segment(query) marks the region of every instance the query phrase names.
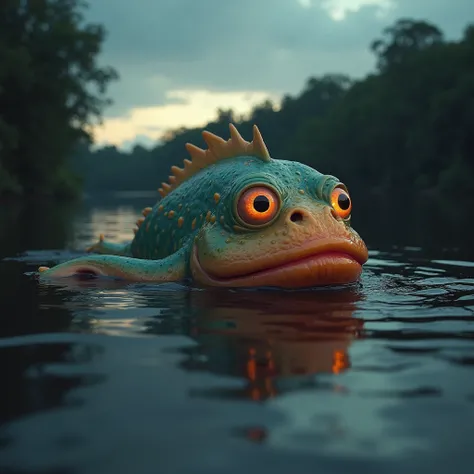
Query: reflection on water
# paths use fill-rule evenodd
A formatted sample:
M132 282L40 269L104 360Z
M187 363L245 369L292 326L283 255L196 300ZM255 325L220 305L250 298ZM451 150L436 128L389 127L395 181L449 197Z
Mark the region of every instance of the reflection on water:
M190 334L200 344L189 351L183 366L189 370L210 370L217 374L241 377L248 381L245 390L234 395L247 397L253 400L264 400L304 384L311 386L314 374L321 373L339 374L350 367L349 347L353 339L360 337L364 321L353 317L355 302L361 298L356 292L330 293L298 292L290 296L277 292L223 293L204 292L192 294L191 303L196 315L195 323ZM160 327L151 326L150 331L162 333Z
M72 207L52 203L9 204L0 211L0 255L17 258L0 261L0 367L3 383L0 410L0 472L16 472L230 472L288 472L296 467L302 472L352 472L446 472L455 457L459 473L470 472L474 400L474 267L469 251L441 251L429 255L420 246L373 245L361 284L347 289L287 292L273 291L205 291L176 284L146 285L90 281L55 285L39 284L26 274L41 264L63 261L79 253L103 231L113 242L129 239L140 210L153 202L154 196L104 196Z

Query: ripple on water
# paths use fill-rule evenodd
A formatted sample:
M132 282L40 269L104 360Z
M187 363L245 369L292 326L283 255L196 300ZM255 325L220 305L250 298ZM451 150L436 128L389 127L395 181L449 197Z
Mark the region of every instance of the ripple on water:
M458 267L474 267L474 262L470 261L450 260L432 260L433 263Z
M18 289L0 292L0 314L16 314L6 321L22 321L15 338L14 328L0 342L0 367L9 362L8 384L11 399L0 411L9 414L0 455L6 467L26 470L74 468L81 463L91 472L103 472L105 455L108 470L134 472L138 458L144 466L158 467L160 458L174 472L194 472L197 465L204 472L241 472L250 459L265 471L287 472L298 463L298 472L314 472L314 466L329 466L326 472L408 472L418 463L436 460L429 473L446 472L445 465L470 459L474 392L474 278L469 266L444 265L444 261L425 261L414 248L407 253L373 252L360 286L338 291L289 292L201 291L182 285L88 284L22 287L23 299L18 300ZM20 263L35 266L41 258L62 259L66 253L22 255Z

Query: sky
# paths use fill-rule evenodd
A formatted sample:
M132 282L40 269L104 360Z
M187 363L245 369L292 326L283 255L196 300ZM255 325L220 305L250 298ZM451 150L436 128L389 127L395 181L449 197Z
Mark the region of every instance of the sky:
M115 102L105 110L103 125L94 129L96 145L112 144L127 150L136 143L151 147L168 130L180 127L200 127L214 119L218 108L232 109L239 114L245 114L268 98L277 104L284 94L296 95L303 89L308 77L331 73L344 73L356 78L364 76L374 68L375 59L369 48L371 41L380 36L383 29L402 17L427 20L441 28L448 38L459 38L469 22L474 22L474 5L472 0L133 0L90 0L86 21L102 23L108 32L98 64L114 66L121 78L109 86L108 95Z

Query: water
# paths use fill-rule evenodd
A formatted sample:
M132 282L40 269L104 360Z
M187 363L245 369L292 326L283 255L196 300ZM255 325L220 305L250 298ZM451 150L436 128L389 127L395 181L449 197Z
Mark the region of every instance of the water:
M154 196L104 196L73 208L67 205L3 203L0 213L0 257L21 257L0 261L0 365L2 372L0 408L0 473L156 473L291 472L354 473L447 472L456 460L456 473L472 472L471 459L474 430L474 267L470 252L440 250L432 255L417 247L370 246L370 259L364 270L361 284L349 289L305 292L247 291L204 291L175 284L157 286L85 282L65 286L40 285L25 272L75 256L104 230L108 239L120 241L129 237L140 210L154 200Z

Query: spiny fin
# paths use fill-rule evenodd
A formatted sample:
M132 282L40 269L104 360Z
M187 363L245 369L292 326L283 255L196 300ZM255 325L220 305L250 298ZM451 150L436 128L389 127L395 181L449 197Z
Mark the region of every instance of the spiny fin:
M135 235L142 224L145 220L145 219L153 210L153 208L151 207L146 207L142 210L141 214L142 212L143 217L140 217L136 222L136 227L133 228L133 231ZM103 236L101 236L101 243L103 240Z
M86 248L86 252L91 252L96 246L100 246L104 241L105 240L105 236L102 232L99 236L99 242L90 246Z
M208 131L203 131L202 135L208 147L207 151L187 142L185 146L192 159L192 160L185 159L183 169L176 166L171 167L172 176L170 176L168 183L162 183L162 187L157 190L163 198L180 185L180 184L194 175L202 169L223 159L241 156L254 156L266 162L271 160L268 150L263 140L261 133L256 125L253 126L253 138L251 142L244 140L236 128L233 124L229 124L231 138L227 141L220 137Z
M152 212L152 207L147 207L142 210L142 215L145 217Z

